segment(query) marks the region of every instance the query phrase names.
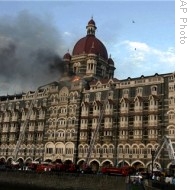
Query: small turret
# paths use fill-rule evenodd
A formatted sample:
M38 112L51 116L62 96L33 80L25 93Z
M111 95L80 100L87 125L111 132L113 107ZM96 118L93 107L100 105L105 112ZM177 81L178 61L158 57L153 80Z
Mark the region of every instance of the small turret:
M95 37L95 31L97 28L93 19L92 17L90 21L89 21L87 26L86 27L87 31L87 35L94 35Z

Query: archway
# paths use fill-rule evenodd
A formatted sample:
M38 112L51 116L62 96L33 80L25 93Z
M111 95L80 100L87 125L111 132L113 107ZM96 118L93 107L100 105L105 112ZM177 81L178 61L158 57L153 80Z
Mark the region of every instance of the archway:
M91 162L90 165L91 168L93 173L97 173L99 170L99 163L98 162L94 160L94 161Z
M19 163L19 167L22 168L23 168L24 164L24 162L23 158L20 158L16 161Z
M80 160L79 162L78 160L78 164L79 170L82 170L84 166L85 162L84 160Z
M72 164L72 161L70 160L65 160L64 164L67 165L68 165Z
M26 167L27 166L31 163L32 163L32 159L31 158L27 158L25 162Z
M135 169L137 172L146 172L146 170L145 166L142 162L138 161L136 161L132 163L132 165Z
M66 172L67 171L69 171L69 170L73 164L74 163L70 160L65 160L64 163Z
M173 175L171 176L175 175L175 164L171 164L169 167L169 175Z
M5 165L5 161L6 163L5 158L1 158L0 161L0 165Z
M46 159L45 162L51 163L53 161L50 159Z
M108 161L106 161L102 163L102 167L112 167L113 166L111 162L107 160Z
M158 172L163 170L160 163L156 162L154 162L153 166L153 170L152 168L152 162L148 162L146 166L147 166L147 170L150 174L152 171L154 172Z
M125 161L120 161L117 166L120 168L123 167L130 166L129 163L128 163Z
M7 166L10 167L11 167L12 162L12 158L8 158L7 161Z
M63 163L61 159L56 159L55 162L56 163L62 164Z

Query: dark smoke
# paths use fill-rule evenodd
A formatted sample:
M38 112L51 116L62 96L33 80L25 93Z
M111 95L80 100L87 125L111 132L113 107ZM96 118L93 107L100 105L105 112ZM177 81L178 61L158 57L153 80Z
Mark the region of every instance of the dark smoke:
M15 18L6 16L0 18L0 95L7 94L5 93L11 94L23 92L30 90L35 90L39 86L59 79L61 74L64 70L61 57L58 53L63 42L61 40L61 35L52 22L49 18L44 18L37 16L33 15L26 11L22 11Z

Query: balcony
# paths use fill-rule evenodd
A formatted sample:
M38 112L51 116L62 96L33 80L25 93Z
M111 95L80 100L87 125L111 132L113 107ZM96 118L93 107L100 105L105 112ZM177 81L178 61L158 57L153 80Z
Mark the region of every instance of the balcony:
M154 121L148 121L148 125L151 126L157 126L158 125L158 121L156 120Z
M70 99L70 103L77 103L77 99L72 99L71 101Z
M57 129L62 129L66 128L66 124L64 124L56 126L59 128ZM72 127L70 125L67 127Z
M99 110L97 111L93 111L93 116L99 116L100 115L100 111Z
M108 155L108 158L113 158L113 153L108 153L107 157Z
M34 140L34 136L32 135L28 135L27 140L28 141L33 141Z
M15 143L16 139L14 136L9 138L9 142L13 143L14 141Z
M47 106L47 102L43 102L42 105L44 107L46 107Z
M8 133L8 127L3 127L2 133L3 132L4 133Z
M40 114L39 117L39 119L45 119L45 114Z
M58 101L55 101L51 102L51 105L53 106L58 104Z
M9 116L5 116L4 121L5 122L10 122L10 117Z
M15 121L18 121L18 116L13 116L12 119L13 123Z
M127 113L128 113L128 108L121 108L120 111L120 113L124 113L122 114Z
M87 126L87 124L82 124L81 127L81 129L87 129L88 124Z
M27 131L31 132L35 132L34 131L35 126L29 126L29 130Z
M43 137L41 136L39 137L38 138L37 136L36 141L41 142L43 141Z
M71 117L76 115L76 111L71 111L70 113L69 111L69 116L71 116Z
M50 137L52 136L48 137L48 140L50 141L53 140L51 141L55 140L55 137Z
M104 126L105 129L112 129L113 125L112 123L107 124L109 123L105 123Z
M103 141L104 142L106 142L107 143L112 141L113 136L104 136Z
M12 151L8 151L7 154L7 156L12 156Z
M86 116L87 117L88 116L88 112L84 111L81 113L81 116Z
M127 123L125 122L121 122L120 124L120 128L127 128L128 126L128 121Z
M36 115L31 115L30 118L30 120L36 120Z
M108 158L108 154L107 153L103 153L102 156L104 158Z
M14 132L12 133L16 132L16 127L11 127L10 130L10 132Z
M56 127L56 125L49 125L49 129L55 129Z
M27 116L26 115L22 115L21 120L24 121L25 121Z
M158 111L158 106L157 105L155 106L149 106L149 110L150 112L153 111L153 112Z
M133 158L137 159L138 158L138 154L132 154L132 158L135 159Z
M18 156L22 156L21 157L25 155L25 153L23 152L18 152Z
M119 139L122 140L127 140L128 139L127 135L123 135L121 136L120 134Z
M24 128L22 125L20 128L20 132L22 132Z
M92 129L96 129L96 128L98 124L97 123L93 123L92 125Z
M40 131L42 132L44 130L44 126L40 126L42 125L38 126L37 131L41 132Z
M154 134L150 134L152 135L148 135L148 139L151 140L157 140L158 139L158 135Z
M80 140L87 140L87 137L85 136L80 136Z
M64 135L63 137L57 137L56 139L57 141L61 141L65 140L65 139Z
M136 122L135 120L134 125L134 127L142 127L142 122Z
M2 137L1 142L5 143L9 140L7 138L3 138Z
M67 140L72 141L74 141L75 137L74 136L70 137L71 136L67 137Z
M105 115L113 115L113 110L105 110Z
M134 111L137 112L142 112L143 110L143 108L141 107L134 107Z
M136 140L142 140L142 135L134 135L133 139Z

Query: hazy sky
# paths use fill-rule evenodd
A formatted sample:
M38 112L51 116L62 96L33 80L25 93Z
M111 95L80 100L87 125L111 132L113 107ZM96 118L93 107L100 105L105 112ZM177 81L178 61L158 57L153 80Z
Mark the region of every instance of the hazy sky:
M119 79L124 79L128 77L136 77L152 75L156 73L161 74L175 71L175 11L175 1L155 1L150 1L0 1L0 95L12 94L34 89L41 85L60 79L60 72L55 68L60 68L58 62L68 50L72 55L73 46L78 40L86 35L86 25L92 16L97 25L96 37L103 42L115 63L115 77Z

